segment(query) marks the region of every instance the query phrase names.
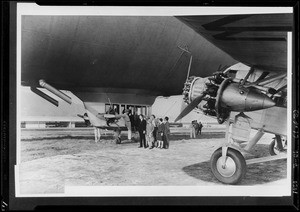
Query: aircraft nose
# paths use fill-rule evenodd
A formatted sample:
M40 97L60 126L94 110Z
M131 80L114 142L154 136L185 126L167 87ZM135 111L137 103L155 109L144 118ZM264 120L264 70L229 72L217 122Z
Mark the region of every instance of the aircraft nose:
M263 103L263 108L266 109L264 108L269 108L275 106L276 104L273 100L267 97L265 97Z
M263 109L269 108L275 106L275 102L270 98L266 95L260 92L255 89L249 89L249 91L246 98L245 105L245 111L251 111Z

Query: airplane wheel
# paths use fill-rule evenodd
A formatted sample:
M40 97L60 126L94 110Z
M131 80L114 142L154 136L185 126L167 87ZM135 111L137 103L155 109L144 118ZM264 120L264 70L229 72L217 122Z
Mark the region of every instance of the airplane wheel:
M121 140L118 136L118 138L116 138L115 142L116 140L116 144L121 144Z
M280 152L279 151L276 147L275 149L276 141L274 138L273 140L269 146L269 151L270 155L273 155L271 156L276 155Z
M227 155L225 167L223 167L222 162L222 148L218 148L212 155L210 161L211 170L216 178L223 183L230 184L236 184L240 182L245 175L246 171L246 162L244 158L240 152L234 149L230 148L228 148L227 153Z
M273 155L277 155L282 152L286 151L286 146L283 142L282 146L283 144L283 149L280 150L277 146L276 143L276 138L274 139L273 140L269 146L269 151L270 155L275 156Z

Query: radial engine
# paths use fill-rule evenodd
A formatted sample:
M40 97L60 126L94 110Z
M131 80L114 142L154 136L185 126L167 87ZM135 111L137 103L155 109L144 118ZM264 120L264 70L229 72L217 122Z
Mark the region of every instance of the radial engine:
M184 85L183 92L184 98L184 102L190 105L194 105L196 109L197 108L203 111L205 115L216 116L219 123L223 123L229 116L230 111L243 112L258 110L268 108L274 106L275 102L267 95L261 91L265 89L258 88L254 86L246 86L242 83L233 78L229 77L226 73L222 72L216 72L213 76L204 78L192 76L187 79ZM267 93L275 93L274 89L268 89Z

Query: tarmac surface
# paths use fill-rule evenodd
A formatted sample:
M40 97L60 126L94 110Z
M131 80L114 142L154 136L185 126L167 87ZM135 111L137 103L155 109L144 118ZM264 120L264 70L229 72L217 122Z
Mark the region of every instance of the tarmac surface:
M127 135L122 136L122 144L115 144L109 132L103 136L101 142L95 143L92 129L87 129L70 129L22 130L21 137L21 162L19 166L19 178L20 194L40 194L63 193L65 186L172 186L213 185L224 185L215 178L211 172L209 162L211 155L225 140L224 130L213 130L205 131L195 139L190 139L187 133L175 133L171 136L169 149L150 149L138 148L139 143L125 140ZM287 181L287 164L286 159L248 165L246 175L240 184L248 186L257 185L279 185ZM268 146L273 136L266 133L251 152L257 157L269 156Z

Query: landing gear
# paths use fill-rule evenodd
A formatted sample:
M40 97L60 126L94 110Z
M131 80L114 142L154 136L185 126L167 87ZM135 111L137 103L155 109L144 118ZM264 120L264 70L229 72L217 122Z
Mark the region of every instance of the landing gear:
M246 126L246 120L242 120L247 118L240 115L237 116L231 128L231 122L228 122L227 127L227 142L221 147L216 150L212 155L210 160L210 164L213 175L221 182L227 184L238 184L244 177L246 173L247 165L266 162L275 160L286 159L286 154L282 154L282 152L285 152L287 147L287 142L285 136L276 135L273 141L269 147L269 150L272 156L250 158L246 161L244 156L249 156L249 154L253 156L251 152L252 148L254 147L264 134L264 130L262 129L257 130L257 133L251 139L247 139L247 134L246 130L251 128ZM243 129L238 127L243 123ZM247 142L245 146L240 145L245 142Z
M264 133L262 130L258 130L256 134L253 138L249 140L250 130L250 124L248 120L248 117L243 114L239 114L235 116L235 117L233 122L229 121L228 120L226 134L227 139L226 143L222 147L217 149L212 155L210 160L210 164L212 172L217 179L221 182L227 184L237 184L245 177L247 167L245 159L241 152L245 153L250 151L254 145L258 142ZM246 146L242 148L239 144L243 143L248 141ZM242 124L243 128L240 127Z
M230 148L227 149L226 157L222 157L222 147L221 147L214 152L211 157L210 162L211 169L215 177L220 181L227 184L236 184L240 182L245 175L246 171L246 163L244 158L240 152L234 149Z
M134 131L132 134L132 136L131 140L135 143L137 143L139 141L139 137L138 132Z
M286 152L287 150L287 143L286 139L283 139L280 135L276 135L273 140L269 146L269 153L272 155L277 155L283 152Z
M116 144L121 144L121 139L118 137L116 138L115 139Z
M121 138L120 137L121 131L122 130L118 129L114 131L114 136L116 144L121 144Z

